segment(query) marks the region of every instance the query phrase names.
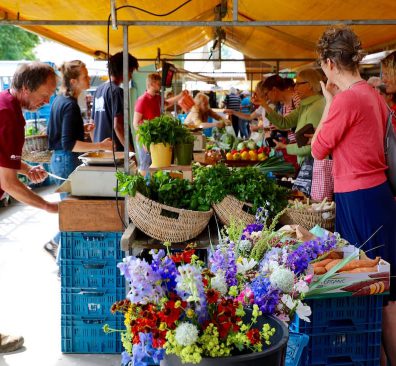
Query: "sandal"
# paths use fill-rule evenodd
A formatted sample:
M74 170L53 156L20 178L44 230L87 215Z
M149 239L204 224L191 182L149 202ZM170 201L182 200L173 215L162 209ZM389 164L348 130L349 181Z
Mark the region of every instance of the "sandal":
M58 249L59 245L52 240L51 240L45 244L43 248L48 254L50 254L53 259L56 260Z

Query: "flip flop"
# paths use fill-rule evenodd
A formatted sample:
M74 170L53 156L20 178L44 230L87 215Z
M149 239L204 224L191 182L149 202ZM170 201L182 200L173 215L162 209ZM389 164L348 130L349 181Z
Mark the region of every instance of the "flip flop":
M53 259L56 259L59 245L53 241L51 240L45 244L43 248L48 254L50 254Z

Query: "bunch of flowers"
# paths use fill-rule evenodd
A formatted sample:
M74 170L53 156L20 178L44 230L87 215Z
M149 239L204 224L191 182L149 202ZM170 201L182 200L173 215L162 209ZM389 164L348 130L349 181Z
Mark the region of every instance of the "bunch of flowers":
M261 208L256 215L256 222L240 229L239 235L236 235L237 229L234 222L225 231L226 236L222 238L221 243L211 254L209 262L214 272L226 268L232 268L233 263L236 263L237 271L232 270L227 273L227 281L237 286L238 299L246 305L256 304L263 313L275 315L286 322L290 321L295 313L303 320L308 321L312 310L303 302L305 295L309 290L313 276L309 263L339 246L340 238L334 234L327 234L321 238L305 242L298 242L297 240L284 237L285 234L274 231L277 219L276 217L269 228L267 224L268 213ZM231 263L227 258L232 258Z
M213 259L214 270L210 272L191 250L173 255L162 250L150 252L152 256L151 263L135 257L127 257L118 266L130 285L130 290L126 298L113 305L112 312L120 312L124 314L124 323L126 328L122 333L121 337L125 350L122 356L123 365L145 366L151 362L157 363L164 358L165 353L179 356L182 362L200 363L202 357L220 357L229 356L237 352L261 351L265 345L270 345L275 329L266 324L260 327L256 324L262 313L258 305L251 306L250 312L246 310L237 290L236 282L237 268L232 244L226 252L219 251ZM104 331L109 332L118 331L105 326Z

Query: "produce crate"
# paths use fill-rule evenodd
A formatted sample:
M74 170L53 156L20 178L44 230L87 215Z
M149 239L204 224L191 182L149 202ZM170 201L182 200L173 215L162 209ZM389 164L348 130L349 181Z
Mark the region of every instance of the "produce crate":
M122 260L123 254L120 248L120 242L122 234L121 232L61 232L61 258L64 259L114 259L120 261Z
M114 329L124 329L123 318L116 318L112 316L104 317L88 317L68 316L62 315L61 322L61 351L64 353L121 353L123 349L121 341L120 334L117 332L106 334L103 330L103 326L107 324Z
M109 288L113 289L118 288L125 288L125 278L121 275L119 270L117 267L117 261L112 259L104 260L99 259L71 260L65 259L67 260L61 260L60 271L61 269L61 284L62 288L71 288L75 287L80 288Z
M289 338L287 346L286 355L285 366L304 366L306 363L306 359L307 355L305 349L309 341L309 337L305 334L289 332Z
M381 330L382 324L382 313L383 295L374 295L372 296L351 297L349 296L331 298L306 300L306 303L311 307L312 313L310 319L310 323L302 321L296 316L295 320L291 326L291 330L309 335L334 333L341 331L356 331Z
M367 365L378 366L380 362L381 330L373 330L375 331L362 332L358 331L316 335L310 336L308 351L308 361L307 365L311 366L346 365Z
M309 335L309 343L307 349L308 366L331 365L379 365L382 323L382 311L383 295L354 297L338 297L323 299L308 299L306 303L312 307L311 323L301 321L297 318L289 328L293 331L297 331Z
M61 288L61 315L87 316L110 316L110 309L114 302L121 300L125 298L125 287L123 288L112 289L98 288Z

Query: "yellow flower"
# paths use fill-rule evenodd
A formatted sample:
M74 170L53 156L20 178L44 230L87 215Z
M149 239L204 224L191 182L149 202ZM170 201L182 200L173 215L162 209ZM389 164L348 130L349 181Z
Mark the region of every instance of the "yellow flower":
M193 310L192 309L188 309L186 313L186 314L188 318L192 318L194 315L195 314Z

